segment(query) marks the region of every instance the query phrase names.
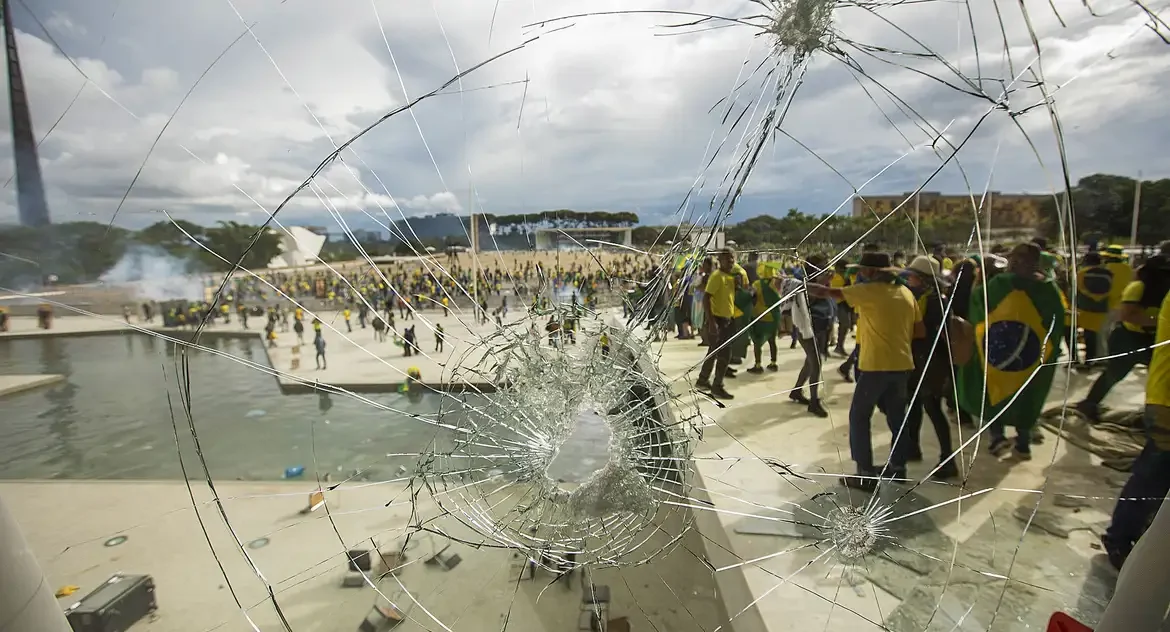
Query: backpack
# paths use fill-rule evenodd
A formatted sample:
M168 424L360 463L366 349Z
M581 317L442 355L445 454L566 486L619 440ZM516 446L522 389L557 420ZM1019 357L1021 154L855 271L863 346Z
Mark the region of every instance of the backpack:
M966 365L973 356L975 347L975 328L970 322L958 316L950 315L947 322L947 332L952 364L958 366Z

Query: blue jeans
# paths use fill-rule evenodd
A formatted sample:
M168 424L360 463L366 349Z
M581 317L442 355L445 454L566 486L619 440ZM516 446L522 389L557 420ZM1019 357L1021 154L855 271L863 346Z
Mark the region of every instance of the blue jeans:
M856 464L859 472L871 472L875 470L872 444L871 420L875 409L880 405L886 416L888 426L892 433L892 447L888 464L891 469L904 469L907 461L906 447L909 438L905 433L898 437L906 418L908 389L911 371L859 371L849 414L849 431L851 455Z
M1154 415L1153 406L1146 407L1147 440L1144 449L1133 463L1131 475L1123 487L1113 513L1111 524L1106 531L1104 538L1108 545L1128 553L1142 535L1150 519L1157 511L1170 490L1170 451L1159 449L1150 435Z

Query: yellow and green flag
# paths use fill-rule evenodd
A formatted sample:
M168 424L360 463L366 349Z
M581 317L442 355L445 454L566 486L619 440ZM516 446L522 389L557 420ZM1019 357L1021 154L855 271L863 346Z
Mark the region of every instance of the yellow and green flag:
M1059 344L1064 332L1064 308L1060 291L1053 281L1023 278L1011 273L1003 273L992 278L986 285L986 295L981 291L973 291L969 315L975 330L976 351L967 365L959 368L960 407L977 417L982 411L984 421L990 420L1010 405L1010 409L999 418L1006 424L1025 429L1034 425L1043 408L1055 374L1055 360L1059 354Z
M1077 298L1078 326L1089 331L1099 332L1103 329L1109 310L1109 300L1112 293L1113 280L1111 271L1103 265L1082 266L1077 275Z

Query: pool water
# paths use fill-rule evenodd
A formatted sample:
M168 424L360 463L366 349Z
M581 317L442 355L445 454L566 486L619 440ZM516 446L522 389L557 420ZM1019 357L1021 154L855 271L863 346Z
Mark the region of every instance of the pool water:
M0 341L0 374L64 374L67 379L54 385L0 399L0 479L181 479L180 453L190 478L203 477L183 408L175 347L144 333L101 336ZM424 452L439 436L434 427L412 415L433 415L441 408L459 413L460 405L448 395L429 394L411 399L399 394L362 396L398 411L394 413L348 396L282 395L273 376L213 353L189 352L191 416L211 474L216 479L270 480L283 478L287 468L303 467L305 479L327 474L336 481L362 470L361 479L384 480L415 464L416 458L387 454ZM267 367L267 357L258 339L204 339L204 345Z

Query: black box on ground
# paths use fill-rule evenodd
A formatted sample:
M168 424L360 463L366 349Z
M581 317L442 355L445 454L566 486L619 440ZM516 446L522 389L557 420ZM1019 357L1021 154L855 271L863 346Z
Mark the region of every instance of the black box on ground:
M102 585L91 592L78 602L66 610L67 619L74 632L123 632L140 619L157 610L154 581L149 575L114 575Z
M347 552L349 563L348 567L350 571L362 571L369 572L372 568L369 550L360 549L358 550L351 550Z

